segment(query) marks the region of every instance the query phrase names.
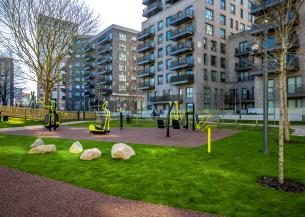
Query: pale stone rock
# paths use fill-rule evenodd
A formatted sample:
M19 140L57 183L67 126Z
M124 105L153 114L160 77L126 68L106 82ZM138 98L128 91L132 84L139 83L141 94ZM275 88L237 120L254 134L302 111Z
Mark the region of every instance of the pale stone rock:
M32 148L40 146L45 145L44 140L43 142L42 138L37 138L34 143L29 147Z
M113 146L111 151L111 155L113 159L120 159L127 160L131 158L131 157L135 155L135 151L129 146L123 143L119 143L114 145Z
M102 152L99 149L95 148L91 148L93 149L88 149L84 151L80 157L81 160L91 160L96 159L100 157L101 157Z
M71 153L76 153L74 154L81 153L83 150L83 148L80 142L78 141L77 141L73 143L69 149L70 154Z
M52 144L50 145L41 145L33 148L27 153L30 154L41 154L55 152L56 150L56 146Z

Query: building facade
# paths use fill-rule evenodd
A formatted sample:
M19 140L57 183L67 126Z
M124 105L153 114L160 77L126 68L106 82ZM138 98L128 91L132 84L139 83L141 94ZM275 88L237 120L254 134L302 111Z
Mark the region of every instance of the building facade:
M83 66L85 72L86 82L85 80L86 97L88 97L90 110L98 110L99 106L106 100L110 102L110 111L126 110L133 111L140 109L141 103L143 99L142 95L138 93L137 88L137 51L136 51L138 43L136 37L138 31L116 25L111 25L89 41L85 51L84 57L86 62Z
M249 13L251 5L250 1L240 0L236 1L222 0L218 1L212 0L143 0L143 4L147 6L143 11L143 16L147 18L142 24L142 30L137 37L141 43L137 50L142 55L138 60L138 64L141 68L138 73L139 80L139 89L144 92L148 110L156 110L161 112L168 108L168 102L171 100L178 100L185 107L187 103L194 103L197 110L223 109L224 103L228 66L228 36L250 28L252 21L252 17Z
M6 57L0 57L0 105L6 105L13 106L14 104L14 62L12 58Z

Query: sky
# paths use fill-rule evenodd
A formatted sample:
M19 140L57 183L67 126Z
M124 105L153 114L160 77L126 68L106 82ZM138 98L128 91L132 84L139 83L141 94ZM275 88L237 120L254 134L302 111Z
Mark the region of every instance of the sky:
M89 7L91 7L95 11L96 15L100 15L100 21L101 25L98 31L100 32L112 24L115 24L137 30L141 30L141 24L144 19L142 16L142 10L146 7L142 4L142 0L84 0ZM36 83L29 81L25 90L27 92L32 91L36 91Z

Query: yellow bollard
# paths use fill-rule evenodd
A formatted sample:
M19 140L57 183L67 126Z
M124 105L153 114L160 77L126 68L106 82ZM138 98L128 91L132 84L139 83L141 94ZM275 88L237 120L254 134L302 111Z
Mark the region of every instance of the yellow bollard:
M211 153L211 129L212 128L208 127L208 153Z

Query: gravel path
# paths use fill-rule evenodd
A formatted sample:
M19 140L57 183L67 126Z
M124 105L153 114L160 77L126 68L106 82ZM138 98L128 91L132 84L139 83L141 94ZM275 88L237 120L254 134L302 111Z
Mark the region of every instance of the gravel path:
M29 174L11 169L0 167L0 217L210 217L217 216L209 214L173 208L165 206L149 204L147 203L123 199L84 189L71 185L56 181L51 180L47 178Z
M88 140L103 141L118 142L138 144L144 144L159 145L170 146L193 147L197 147L207 143L207 133L205 132L195 131L182 129L178 130L170 129L170 138L166 137L166 129L148 128L124 128L122 131L118 128L111 128L110 134L106 135L96 135L89 133L88 128L82 127L76 127L62 126L55 131L49 131L45 129L41 128L27 128L23 130L16 131L12 127L10 131L0 132L6 134L15 135L34 136L39 137L60 138L64 138L78 140ZM224 138L232 135L238 132L237 130L221 129L212 129L212 141Z

